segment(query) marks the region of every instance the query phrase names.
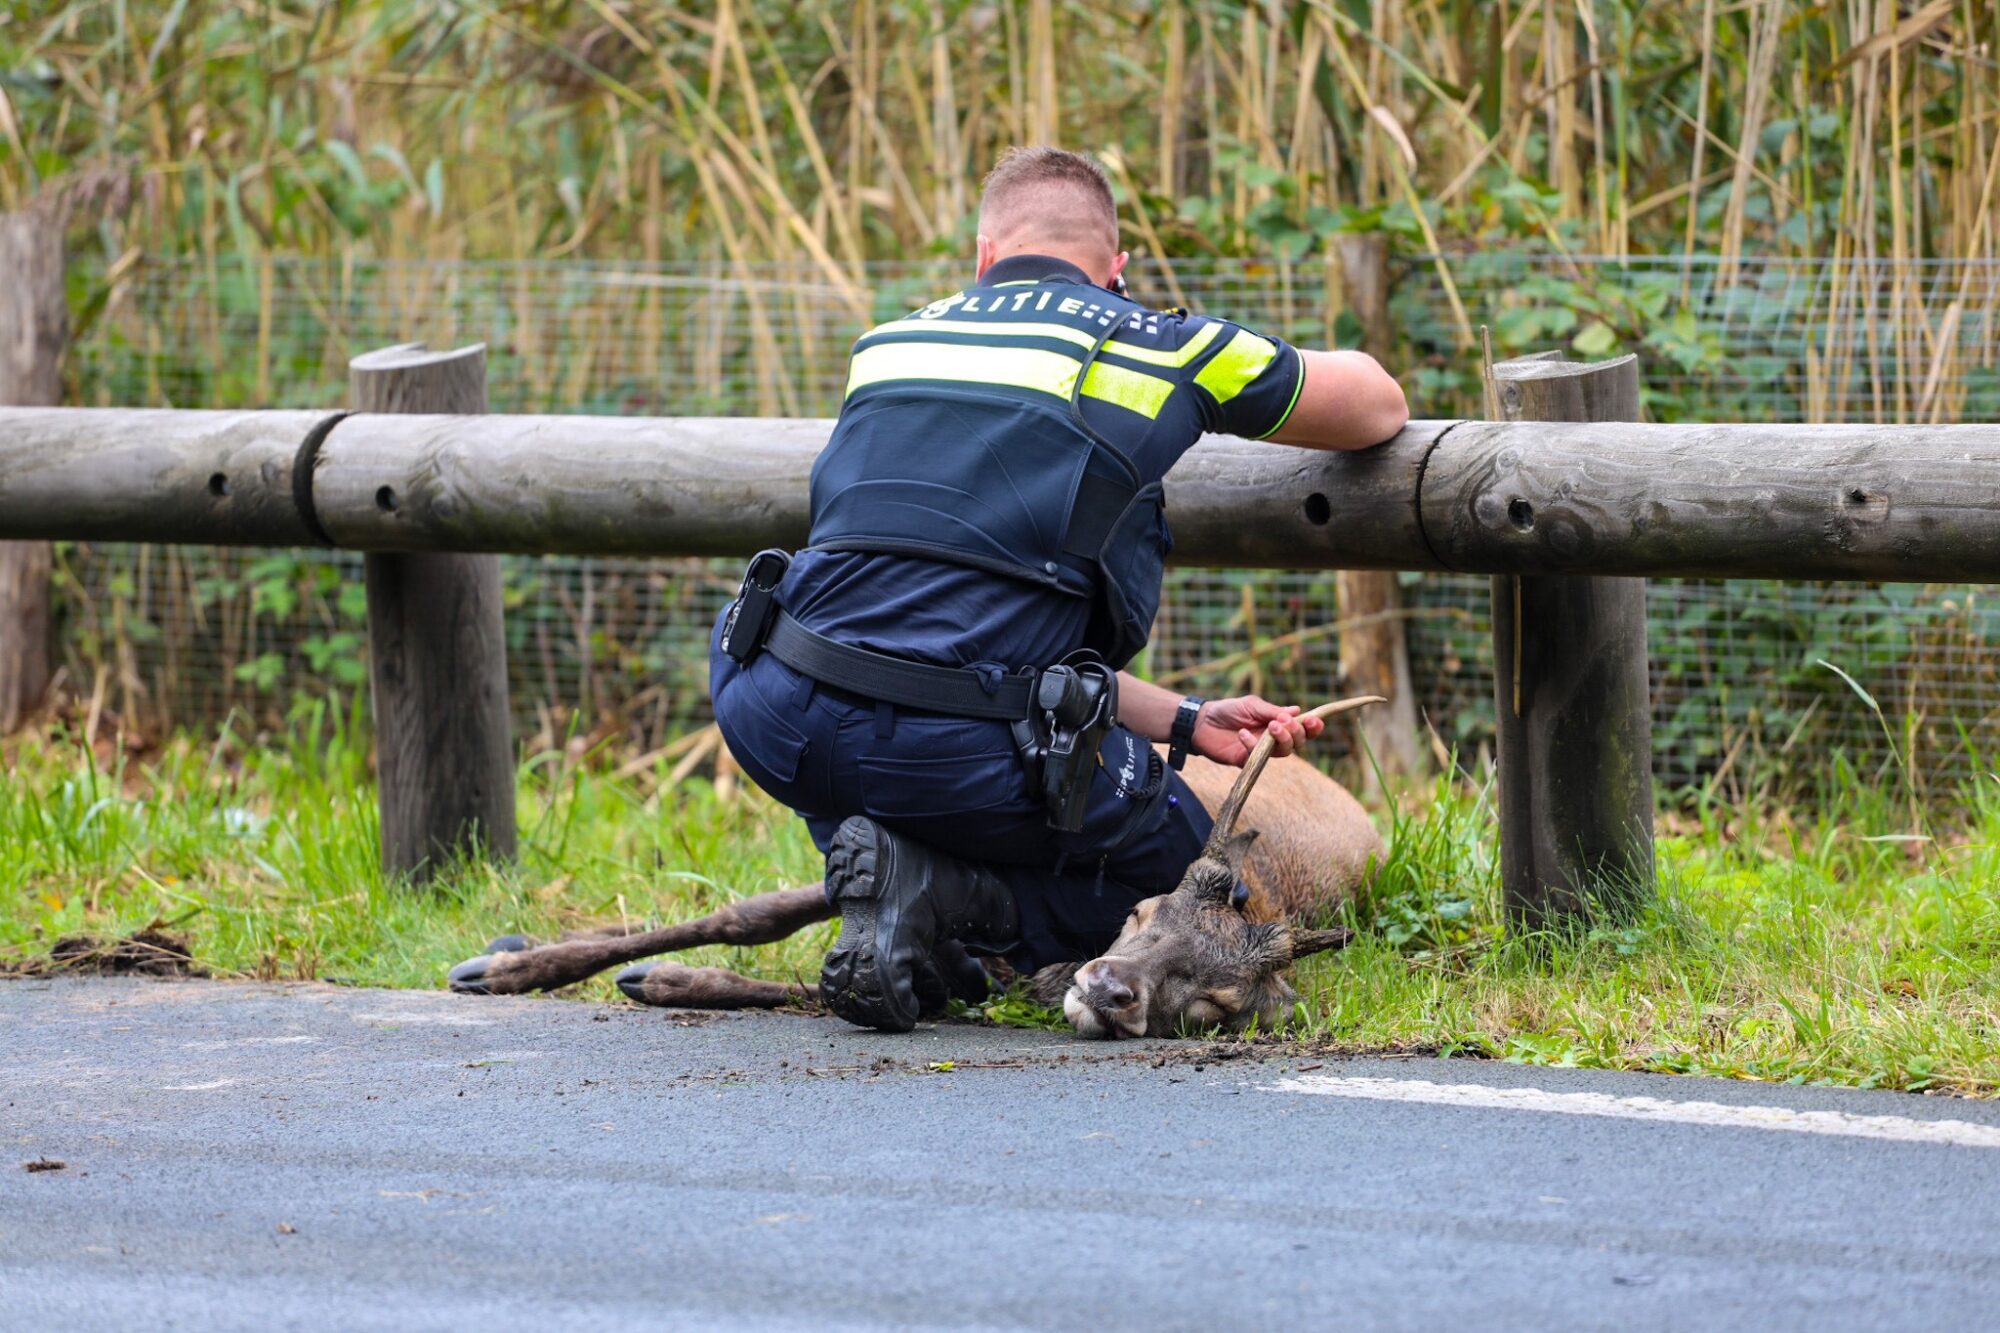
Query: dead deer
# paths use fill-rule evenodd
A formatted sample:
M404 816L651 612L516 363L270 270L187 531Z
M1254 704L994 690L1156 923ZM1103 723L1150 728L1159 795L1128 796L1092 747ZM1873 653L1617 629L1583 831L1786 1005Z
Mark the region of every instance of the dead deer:
M1092 1037L1168 1035L1186 1028L1274 1026L1297 999L1283 975L1295 959L1346 944L1348 931L1307 927L1337 911L1384 855L1384 844L1351 792L1300 758L1270 761L1273 741L1266 735L1239 771L1190 755L1182 775L1216 821L1209 843L1172 892L1139 902L1110 950L1098 959L1043 968L1030 981L1030 991L1042 1004L1059 1005L1078 1034ZM694 920L656 928L606 927L536 946L517 936L495 940L486 952L451 969L450 988L466 994L515 994L570 985L613 966L702 945L746 946L777 941L834 915L819 884L756 895ZM799 983L753 979L719 968L656 963L626 969L617 982L629 998L650 1005L708 1010L817 1004L816 990ZM1368 695L1312 709L1320 718L1377 700ZM1235 832L1247 811L1255 830Z
M1207 845L1172 892L1139 902L1106 954L1077 966L1044 968L1033 980L1033 991L1044 1004L1059 1001L1074 1030L1086 1037L1166 1035L1188 1028L1239 1031L1255 1023L1266 1030L1279 1025L1299 998L1284 976L1295 959L1345 945L1352 934L1344 928L1314 929L1293 923L1324 917L1380 859L1383 846L1350 793L1300 760L1282 761L1274 774L1314 776L1352 809L1367 832L1368 857L1358 866L1332 848L1317 881L1340 880L1338 897L1310 891L1303 901L1285 892L1316 883L1285 874L1300 867L1286 864L1311 837L1295 826L1301 815L1319 822L1327 816L1292 793L1266 788L1257 827L1236 831L1275 744L1269 734L1260 738L1218 806L1202 795L1215 820ZM1321 717L1382 700L1368 695L1315 708L1309 715Z

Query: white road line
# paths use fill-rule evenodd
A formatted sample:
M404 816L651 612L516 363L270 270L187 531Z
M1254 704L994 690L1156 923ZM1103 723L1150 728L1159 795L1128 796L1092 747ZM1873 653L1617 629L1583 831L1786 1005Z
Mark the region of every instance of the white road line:
M381 1027L394 1027L424 1025L462 1027L492 1026L495 1020L470 1016L460 1011L446 1011L430 1012L414 1010L399 1010L379 1013L357 1013L349 1015L353 1022Z
M1659 1121L1729 1128L1831 1135L1984 1148L2000 1148L2000 1127L1955 1120L1930 1120L1890 1115L1860 1115L1831 1111L1802 1111L1770 1105L1729 1105L1704 1101L1672 1101L1642 1096L1620 1097L1603 1094L1382 1078L1299 1075L1259 1087L1264 1091L1454 1106Z

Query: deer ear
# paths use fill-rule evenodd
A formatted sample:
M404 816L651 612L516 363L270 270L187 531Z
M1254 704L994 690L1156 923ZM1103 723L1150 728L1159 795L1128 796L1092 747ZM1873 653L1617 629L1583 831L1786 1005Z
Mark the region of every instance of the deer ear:
M1245 960L1258 974L1268 976L1283 970L1291 962L1291 934L1281 922L1266 922L1247 927L1245 938L1246 953Z
M1228 867L1230 871L1239 875L1252 845L1258 839L1259 831L1253 828L1232 833L1212 855Z
M1316 953L1344 948L1350 943L1354 933L1347 928L1337 927L1321 930L1295 928L1291 930L1292 956L1294 960Z
M1230 903L1237 881L1232 869L1213 857L1204 855L1189 866L1176 893L1188 896L1199 902L1226 905Z

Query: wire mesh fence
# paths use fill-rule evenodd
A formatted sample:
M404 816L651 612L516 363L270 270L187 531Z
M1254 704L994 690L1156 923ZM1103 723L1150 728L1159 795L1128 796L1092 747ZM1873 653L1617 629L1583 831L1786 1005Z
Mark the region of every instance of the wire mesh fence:
M963 277L955 261L872 266L861 278L800 266L265 261L147 266L112 285L76 351L81 401L106 405L323 406L343 401L348 357L396 341L488 344L492 410L675 415L830 415L837 410L848 346L857 330L951 290ZM1406 386L1419 416L1479 415L1477 362L1466 346L1471 325L1490 324L1498 355L1569 343L1578 355L1639 351L1650 413L1661 420L1987 421L2000 413L2000 265L1974 262L1636 261L1496 253L1400 260L1392 304ZM1666 581L1650 589L1657 769L1668 783L1814 781L1839 751L1870 773L1890 762L1889 737L1913 755L1918 779L1940 782L1980 770L1998 739L1985 588ZM101 546L64 552L65 659L74 690L140 727L209 723L233 709L268 720L300 695L365 684L365 618L356 556ZM704 562L547 558L506 561L510 662L519 714L530 723L621 731L643 746L703 715L707 628L733 587L734 571ZM1336 692L1337 608L1330 574L1176 570L1147 665L1153 674L1203 690L1253 688L1304 698ZM1412 576L1406 583L1414 683L1440 744L1473 755L1491 734L1487 580ZM1134 287L1147 299L1211 311L1315 345L1349 340L1337 272L1316 258L1296 264L1238 261L1139 266ZM1838 665L1881 703L1881 718L1833 669Z

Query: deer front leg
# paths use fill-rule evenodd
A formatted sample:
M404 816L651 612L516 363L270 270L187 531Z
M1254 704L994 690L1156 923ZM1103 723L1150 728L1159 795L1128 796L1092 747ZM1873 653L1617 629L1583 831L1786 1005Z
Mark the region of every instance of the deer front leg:
M575 983L608 968L656 954L711 944L746 946L774 942L835 914L819 884L758 895L727 905L717 911L688 922L622 936L578 938L512 952L484 954L455 966L449 974L450 989L461 993L499 995L551 989Z
M626 968L616 976L616 985L633 1001L651 1006L708 1009L771 1008L792 1004L818 1007L819 989L801 984L758 981L718 968L692 968L677 963L641 961ZM990 975L956 943L942 940L930 958L918 964L914 978L921 1012L928 1017L945 1013L953 997L970 1004L983 1000L991 991Z
M486 946L484 952L490 954L520 952L549 943L564 943L580 939L625 937L655 928L649 921L607 923L563 932L552 941L544 941L521 933L513 933L493 938Z
M816 990L795 982L776 982L751 979L718 967L697 968L671 962L638 963L618 977L619 988L632 1000L649 1006L714 1010L779 1007L796 1004L809 1005L817 1002Z

